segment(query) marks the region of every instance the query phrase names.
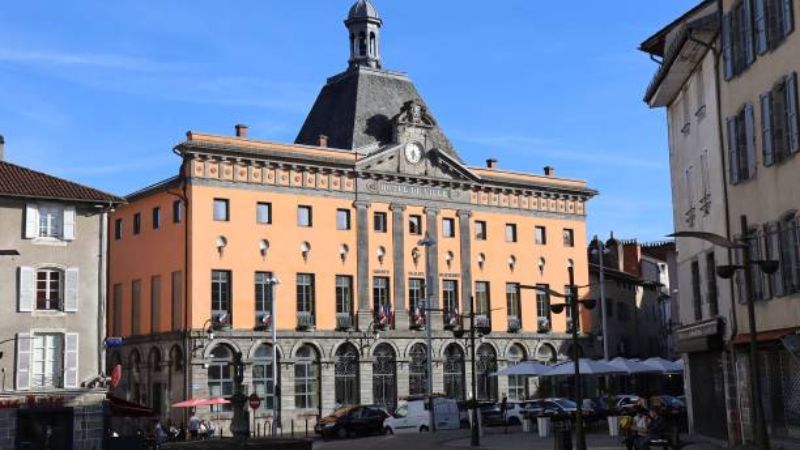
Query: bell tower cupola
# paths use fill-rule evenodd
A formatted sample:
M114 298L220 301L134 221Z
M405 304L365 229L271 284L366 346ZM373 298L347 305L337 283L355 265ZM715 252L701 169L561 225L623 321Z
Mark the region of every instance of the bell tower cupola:
M382 66L380 48L380 30L382 22L374 5L368 0L358 0L351 8L345 23L349 32L350 52L349 67L365 66L380 69Z

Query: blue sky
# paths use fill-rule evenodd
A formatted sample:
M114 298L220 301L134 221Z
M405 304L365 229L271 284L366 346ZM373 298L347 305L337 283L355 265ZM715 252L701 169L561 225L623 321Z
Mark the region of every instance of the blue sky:
M234 123L248 123L253 138L292 142L325 79L347 66L347 35L342 22L352 1L182 0L52 1L7 2L0 11L0 131L6 136L6 159L123 195L175 173L178 161L171 151L189 129L231 135ZM532 0L481 1L375 0L384 22L382 51L386 68L408 72L465 161L479 165L488 157L497 157L501 168L539 173L544 165L554 165L559 176L585 179L602 194L590 203L588 232L645 240L660 239L672 229L667 143L664 110L649 110L640 99L657 66L636 49L638 43L698 2L694 0L635 0L563 2Z

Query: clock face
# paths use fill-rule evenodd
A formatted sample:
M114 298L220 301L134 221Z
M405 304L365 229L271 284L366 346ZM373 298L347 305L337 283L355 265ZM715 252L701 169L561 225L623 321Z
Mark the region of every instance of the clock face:
M419 143L413 142L407 144L405 148L405 156L408 162L415 164L419 163L422 159L423 149Z

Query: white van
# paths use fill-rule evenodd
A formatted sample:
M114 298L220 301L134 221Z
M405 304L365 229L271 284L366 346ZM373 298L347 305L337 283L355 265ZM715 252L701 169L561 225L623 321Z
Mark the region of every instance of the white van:
M390 433L417 432L429 431L430 420L427 400L423 398L416 398L401 401L396 410L384 423L384 430ZM460 414L456 400L442 397L434 397L434 406L436 426L437 430L451 430L460 428Z

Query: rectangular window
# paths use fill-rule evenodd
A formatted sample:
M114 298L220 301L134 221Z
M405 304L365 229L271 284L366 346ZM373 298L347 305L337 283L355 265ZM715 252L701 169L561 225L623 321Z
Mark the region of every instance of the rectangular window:
M118 337L122 336L123 305L123 284L115 284L113 287L113 315L112 330L111 332L113 337Z
M231 275L231 271L221 270L213 270L211 284L211 312L216 322L219 317L225 316L224 320L220 320L219 324L230 324L232 290Z
M64 356L63 334L57 333L38 333L33 336L32 343L32 353L31 388L59 388L63 387L63 376Z
M159 229L161 225L161 211L160 207L154 207L152 210L152 225L153 229Z
M442 222L443 230L442 228L443 233L443 237L447 238L451 238L455 237L455 223L454 219L450 218L444 218Z
M487 240L487 225L485 221L475 221L475 239L480 240Z
M482 315L488 317L491 309L490 304L490 286L489 282L483 281L477 281L475 287L475 297L476 315Z
M409 233L413 235L422 235L422 220L421 216L417 215L410 215L409 218Z
M520 285L517 283L507 283L506 286L507 313L509 317L513 317L519 319L521 318L520 289Z
M409 278L409 308L413 315L425 316L425 312L422 304L424 299L424 280L419 278Z
M271 282L273 276L272 272L255 272L255 308L257 320L261 317L262 322L258 325L265 325L263 315L266 314L271 314L272 308L272 299L273 291Z
M384 212L375 212L373 216L373 224L375 232L383 233L387 233L387 214Z
M230 200L226 199L217 198L213 200L213 219L216 221L230 221L229 210L229 201Z
M390 324L391 320L391 307L389 289L389 277L373 277L373 312L378 323L382 325Z
M351 316L353 309L352 301L353 299L353 278L350 276L345 276L337 275L336 278L335 294L336 300L336 313Z
M574 247L575 243L574 238L574 231L571 229L565 229L567 228L563 229L563 243L565 247Z
M62 286L62 271L53 269L39 269L36 273L36 310L59 310L63 308L62 299L62 295L63 291Z
M115 240L119 240L122 238L123 230L123 220L121 219L116 219L115 221L114 230L114 234Z
M337 225L337 230L351 230L351 215L350 210L346 209L337 209L337 217L336 221Z
M695 320L698 321L702 319L702 301L701 286L699 262L694 260L691 264L692 299Z
M161 331L160 323L161 313L161 277L156 275L151 277L150 284L151 289L150 291L151 331L153 334Z
M697 108L695 114L697 117L701 117L704 113L705 109L705 82L704 77L703 68L702 64L699 64L695 76L696 83L695 85L695 89Z
M300 319L300 314L303 314L303 317L307 317L312 320L315 310L315 290L314 288L315 282L313 274L307 274L301 273L297 275L296 298L297 302L296 307Z
M536 226L535 229L535 244L538 245L546 245L547 241L546 234L546 228L543 226Z
M299 205L297 211L297 222L298 226L303 227L312 227L313 222L312 211L312 207L305 205Z
M565 316L567 320L567 332L571 332L573 324L572 309L570 306L567 306L564 311L565 312ZM571 285L565 285L563 291L566 297L573 299L570 301L574 301L578 299L572 297L574 293Z
M709 316L713 317L718 314L718 291L716 269L715 256L714 252L709 252L706 256L707 292L709 308Z
M133 234L136 235L140 234L141 230L141 213L136 213L134 216L133 230Z
M780 223L780 271L782 275L784 293L788 294L792 294L800 291L800 228L798 224L796 216L791 215L782 219Z
M505 227L505 234L506 242L517 242L517 229L516 224L506 224Z
M63 208L56 206L39 206L38 210L39 224L39 237L60 237L62 234L62 221L64 214Z
M181 328L183 311L182 306L182 293L183 289L182 282L182 271L174 271L171 275L171 288L172 322L172 330L178 330Z
M458 283L454 280L442 280L443 303L443 307L445 311L445 319L450 321L458 319L459 310L458 293Z
M542 290L536 290L536 298L538 329L542 331L549 331L551 326L551 316L550 303L549 284L537 284L536 286Z
M256 206L256 220L257 224L272 224L272 207L271 203L265 202L258 202Z
M133 280L131 287L131 303L132 305L131 322L132 335L141 335L141 280Z
M172 204L172 219L174 224L180 223L182 219L182 202L179 200L175 200Z

